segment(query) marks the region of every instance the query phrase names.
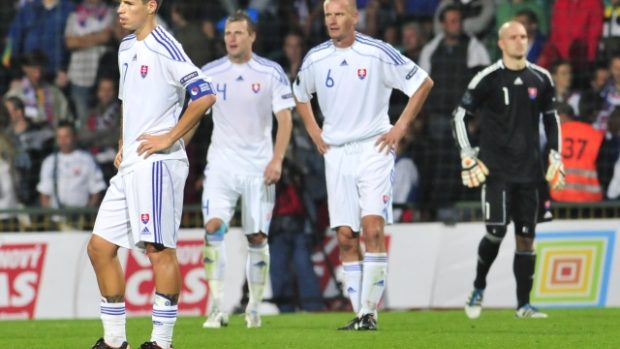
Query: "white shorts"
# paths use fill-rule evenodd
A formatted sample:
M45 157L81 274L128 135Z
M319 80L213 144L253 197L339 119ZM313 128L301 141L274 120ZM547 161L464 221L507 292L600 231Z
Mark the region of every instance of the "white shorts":
M392 224L392 184L394 176L394 168L395 156L392 150L387 154L378 152L375 142L378 136L368 140L346 144L341 146L331 146L325 155L326 177L330 225L333 229L340 226L348 226L354 231L359 232L361 228L361 218L368 215L376 215L384 217L386 224Z
M242 228L246 235L261 232L267 235L275 202L275 185L265 185L263 175L238 175L207 167L204 173L205 177L202 201L203 218L205 223L214 218L222 220L225 224L229 225L235 211L237 201L241 196Z
M121 247L140 249L144 249L146 242L158 244L172 248L176 248L177 237L181 219L183 204L183 191L188 172L188 165L185 161L177 160L165 160L136 165L132 172L123 174L119 173L111 179L110 185L100 206L94 226L93 233Z

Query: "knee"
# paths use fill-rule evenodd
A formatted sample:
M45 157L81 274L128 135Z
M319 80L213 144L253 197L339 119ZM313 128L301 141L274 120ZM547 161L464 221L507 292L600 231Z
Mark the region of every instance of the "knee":
M250 234L246 236L248 242L251 248L252 247L260 247L264 246L267 242L267 235L263 233L253 233L255 234Z
M110 259L115 258L116 246L96 235L92 235L88 243L87 248L87 253L92 263L94 263L106 259Z
M516 250L519 252L534 252L534 238L532 237L527 237L520 235L516 235Z
M345 253L359 250L359 243L358 239L359 237L359 233L355 232L349 227L339 227L337 230L337 235L338 241L341 251Z
M363 224L363 228L364 240L367 248L371 250L375 247L381 246L383 241L384 235L384 222L382 218L365 218Z
M494 243L501 243L501 242L505 236L507 231L507 227L504 225L486 225L487 236L486 234L485 238Z

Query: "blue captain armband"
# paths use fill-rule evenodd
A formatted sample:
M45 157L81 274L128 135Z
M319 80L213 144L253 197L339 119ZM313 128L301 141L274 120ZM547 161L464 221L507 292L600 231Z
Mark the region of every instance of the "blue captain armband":
M212 85L208 82L202 79L200 79L193 82L186 87L186 89L189 94L192 101L200 98L206 95L215 94Z

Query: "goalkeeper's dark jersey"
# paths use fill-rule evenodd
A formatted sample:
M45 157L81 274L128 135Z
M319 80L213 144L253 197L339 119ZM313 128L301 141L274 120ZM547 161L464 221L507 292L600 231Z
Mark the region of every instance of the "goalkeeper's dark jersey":
M539 122L542 115L549 148L559 151L560 139L559 122L554 105L554 86L548 71L529 62L524 69L517 71L507 69L500 60L477 74L469 83L468 88L454 114L454 135L460 149L476 145L470 145L465 120L476 113L479 117L479 143L480 151L478 157L488 166L491 176L498 176L509 182L532 182L541 181L543 174L539 135Z

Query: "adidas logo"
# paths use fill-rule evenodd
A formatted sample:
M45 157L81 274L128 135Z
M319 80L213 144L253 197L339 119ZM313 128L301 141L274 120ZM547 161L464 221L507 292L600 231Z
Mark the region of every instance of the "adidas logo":
M345 58L340 64L340 66L348 66L348 64Z
M346 291L348 295L349 294L353 294L357 292L356 291L353 287L348 287Z
M137 61L137 54L135 54L132 59L132 61Z
M236 79L236 81L244 81L243 77L241 75L237 77L239 78Z
M523 82L520 77L517 77L514 82L514 85L523 85Z
M266 267L267 263L264 261L260 261L254 264L254 265L258 267Z
M203 262L204 263L212 263L215 262L211 259L207 257L204 257Z
M379 286L383 286L385 285L385 281L383 280L381 280L377 282L373 285Z
M145 235L150 234L150 232L146 226L145 226L143 230L142 229L142 234Z

